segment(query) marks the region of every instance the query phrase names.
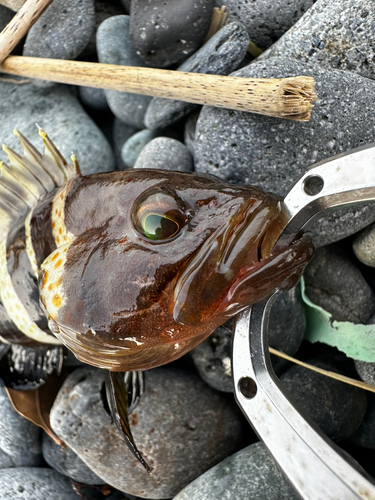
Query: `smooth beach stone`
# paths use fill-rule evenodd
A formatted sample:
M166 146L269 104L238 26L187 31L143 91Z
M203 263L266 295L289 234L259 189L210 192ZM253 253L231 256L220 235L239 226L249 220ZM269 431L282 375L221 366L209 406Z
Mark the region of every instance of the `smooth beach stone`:
M174 63L181 62L198 49L202 45L210 26L213 10L213 0L171 0L167 2L158 0L132 0L130 12L130 27L132 44L137 53L148 65L161 68L167 67Z
M225 392L233 392L233 384L231 364L232 334L233 321L231 320L216 329L212 335L192 350L190 354L201 377L206 383L215 389ZM306 323L304 309L299 287L282 293L276 298L270 313L268 333L268 341L269 345L291 356L295 355L303 339ZM272 356L273 367L277 371L286 365L286 361L276 356Z
M66 0L54 0L52 3L30 29L27 34L23 52L23 56L73 60L81 53L88 43L94 30L95 20L94 0L82 0L71 2L66 2ZM34 83L44 85L44 82L39 80ZM47 81L47 86L51 83Z
M112 17L104 21L99 27L97 31L97 46L98 58L100 63L111 64L125 66L139 66L144 67L145 63L136 53L131 44L129 30L129 16L122 15ZM110 90L105 90L105 93L109 107L116 117L128 125L138 128L144 128L144 116L151 97L137 94Z
M37 466L42 463L40 435L40 428L16 412L9 399L2 381L0 381L0 467L10 467ZM6 454L9 458L7 460Z
M7 24L11 21L15 14L12 10L2 5L0 5L0 30L3 30Z
M0 500L44 500L48 499L61 500L79 500L78 496L74 491L68 478L60 474L55 470L48 468L19 467L0 470Z
M226 75L238 68L246 54L249 43L249 37L243 24L238 22L234 22L225 26L214 35L196 52L181 65L176 71L211 74ZM145 117L145 124L147 128L154 129L165 127L177 121L188 114L200 105L175 100L156 97L152 99L147 109Z
M175 496L172 500L220 500L299 500L300 497L289 483L266 448L260 441L245 448L224 460L220 463L203 474L187 486Z
M317 0L314 4L290 30L264 53L260 57L260 59L272 58L276 56L314 62L321 66L352 71L369 78L375 78L375 31L374 27L375 7L373 0L342 0L338 1L324 0Z
M80 86L79 89L79 96L82 103L86 106L94 110L99 111L105 111L110 110L106 99L104 90L97 88Z
M185 122L184 133L184 142L186 146L194 158L194 147L195 137L196 125L199 115L201 108L200 106L188 116Z
M57 444L45 433L43 433L42 444L42 449L43 457L47 463L49 465L60 473L78 482L91 485L97 485L104 484L106 483L93 472L89 468L68 445L64 448L63 448Z
M145 129L138 132L133 135L126 141L121 150L121 157L124 164L129 168L134 167L138 156L143 149L151 140L155 138L159 135L157 131L153 131Z
M365 391L353 386L348 385L334 379L295 364L280 376L281 385L291 394L298 404L312 419L328 437L334 440L346 439L356 431L362 422L367 406L367 396ZM325 359L314 358L305 361L310 364L331 371L338 371L331 363L327 363Z
M357 267L350 259L339 243L317 249L315 254L310 262L306 267L304 275L306 293L312 302L332 314L333 319L337 321L349 321L358 324L367 324L369 320L375 311L375 295Z
M198 172L214 174L232 183L260 185L264 189L284 196L303 173L314 163L350 149L375 141L375 83L356 74L302 63L291 58L275 58L253 63L231 74L238 77L271 78L303 75L315 77L318 99L314 104L310 122L300 122L204 106L199 116L194 147L195 168ZM356 232L374 221L375 213L372 205L346 208L323 214L309 229L317 247L336 241ZM353 166L353 176L357 167Z
M78 369L68 376L57 397L50 414L51 426L56 434L67 443L89 467L107 483L120 490L143 498L158 499L169 499L199 475L240 448L242 443L242 419L233 399L208 387L194 372L169 367L145 371L145 390L136 408L130 416L130 423L135 442L152 469L153 475L149 475L129 450L106 409L107 403L103 401L104 371L96 369Z
M367 396L367 408L363 420L357 431L350 437L349 441L365 448L375 449L375 394L368 391Z
M247 0L216 0L215 4L220 7L225 4L227 10L229 19L241 21L246 27L252 42L262 49L267 48L282 36L313 4L315 0L284 0L280 3L273 0L259 0L250 2Z
M100 130L84 110L78 100L70 91L68 87L60 85L44 89L37 88L31 84L18 85L0 81L0 115L7 118L0 122L0 132L1 142L12 148L21 155L22 149L17 138L11 133L15 127L32 142L39 151L44 151L42 140L38 135L36 123L44 129L68 162L73 151L76 155L83 175L99 172L110 171L114 169L114 158L110 145ZM0 150L0 159L8 163L7 155Z
M149 142L142 150L135 163L134 168L147 168L169 170L184 172L189 172L193 170L193 160L191 154L184 144L174 139L166 137L157 137Z
M353 242L353 249L356 256L362 263L366 265L371 267L375 267L375 225L373 224L366 228L358 234Z

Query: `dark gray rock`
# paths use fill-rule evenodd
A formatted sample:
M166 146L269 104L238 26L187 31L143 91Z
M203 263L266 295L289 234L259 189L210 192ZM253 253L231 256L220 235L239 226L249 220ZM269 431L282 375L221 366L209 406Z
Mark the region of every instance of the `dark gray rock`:
M23 51L23 55L33 57L37 57L63 59L74 59L81 53L88 43L93 32L95 23L94 0L81 0L73 2L67 2L64 0L54 0L53 2L30 29L27 35ZM38 80L34 83L42 85L50 85L50 82L45 82Z
M97 31L97 49L99 62L108 64L112 64L126 66L145 66L144 62L135 52L130 42L129 25L129 16L122 15L112 17L104 21L99 27ZM110 90L105 90L105 93L109 107L112 111L120 120L129 125L138 128L144 128L144 116L151 97L142 95Z
M47 434L43 433L42 444L42 449L43 457L47 463L47 464L60 473L76 481L84 484L95 485L105 484L106 483L93 472L89 468L68 445L64 449L54 442Z
M301 407L314 421L327 436L335 440L345 439L352 435L359 427L366 411L367 399L365 391L299 366L294 365L281 375L280 380L285 387ZM323 359L316 359L305 360L308 363L330 371L338 371L333 365L329 364Z
M174 139L166 137L157 137L149 142L143 149L137 158L134 168L146 168L170 170L185 172L193 171L193 160L191 154L184 144Z
M0 500L44 500L48 499L69 500L79 500L78 496L74 491L68 479L54 470L49 468L20 467L0 470Z
M307 294L311 301L320 306L332 314L333 319L339 321L350 321L357 324L366 324L375 310L375 295L357 267L352 262L339 244L335 244L319 248L305 270L304 276Z
M202 45L210 26L213 9L213 0L175 0L165 2L157 0L132 0L130 12L131 22L131 35L132 43L137 53L149 65L162 68L167 67L174 63L178 63L185 59L194 52Z
M37 133L36 122L45 130L66 159L70 158L72 151L76 154L83 174L114 170L114 160L112 151L109 144L102 133L83 109L76 97L70 92L68 87L58 85L47 89L40 89L30 84L17 85L0 81L0 115L8 118L0 122L0 132L1 142L21 153L22 151L18 141L12 132L13 128L18 128L38 149L43 150L43 144ZM7 161L7 156L1 150L0 160Z
M191 351L191 355L201 377L206 383L215 389L226 392L233 392L233 384L231 362L232 320L214 330L213 334ZM299 286L289 291L281 293L277 298L270 313L269 334L268 342L270 346L292 356L296 353L303 339L306 324L303 304ZM278 371L284 367L287 362L281 358L273 355L272 360L274 369Z
M194 148L196 171L215 174L229 182L260 185L266 190L273 191L284 196L303 172L315 162L375 140L375 84L371 81L353 73L322 68L317 65L308 65L288 58L273 58L251 64L234 73L234 76L269 78L302 75L313 76L316 81L316 90L319 97L315 104L310 121L305 123L228 110L203 107L198 120ZM310 227L315 242L318 246L333 242L352 234L374 221L375 212L371 206L359 208L346 208L323 216Z
M39 466L42 462L40 436L40 429L31 422L23 417L15 411L8 397L2 381L0 379L0 468L7 467Z
M262 443L258 442L246 448L227 458L191 483L175 496L172 500L216 500L220 499L231 500L299 500L299 496L285 478L276 463Z
M113 127L112 134L114 146L114 150L116 161L117 169L126 169L127 167L123 162L121 156L121 151L124 144L131 136L138 132L138 129L126 124L117 118L115 118L113 123Z
M211 74L226 75L238 68L241 62L246 54L249 43L249 38L245 28L241 23L230 23L222 28L213 36L196 52L179 67L177 71ZM165 127L177 121L185 116L200 105L188 103L182 101L160 98L153 98L147 109L145 117L145 124L147 128L154 129Z
M375 449L375 394L368 392L367 395L367 408L363 420L357 431L350 437L349 441L358 445L366 448Z
M105 111L110 110L106 99L104 90L102 89L90 87L85 87L81 86L83 87L79 87L79 96L81 101L84 105L97 111Z
M0 30L4 30L3 29L11 20L14 17L15 13L15 12L4 6L0 5Z
M162 134L158 133L158 131L153 131L145 129L138 132L133 135L126 141L121 150L121 157L124 164L128 167L133 168L140 153L146 145L152 140Z
M234 401L210 388L195 373L168 367L146 371L145 378L146 390L130 418L130 422L135 442L153 470L153 476L148 475L129 450L117 430L105 408L101 394L104 380L103 371L94 369L78 369L67 378L55 401L50 416L52 428L78 455L90 468L104 480L121 491L145 498L170 498L192 480L239 448L242 440L242 423Z
M218 6L225 5L227 9L228 15L230 20L240 20L246 27L252 42L264 49L270 46L284 34L313 4L315 0L285 0L281 2L275 2L272 0L258 0L254 2L249 2L246 0L215 0Z
M375 267L375 225L373 224L366 228L357 236L353 242L353 249L356 256L360 261L366 265L371 267Z
M374 28L375 4L372 0L343 0L339 1L323 0L318 0L288 32L259 58L264 59L278 56L297 59L301 61L310 61L326 67L353 71L369 78L375 78L375 32Z

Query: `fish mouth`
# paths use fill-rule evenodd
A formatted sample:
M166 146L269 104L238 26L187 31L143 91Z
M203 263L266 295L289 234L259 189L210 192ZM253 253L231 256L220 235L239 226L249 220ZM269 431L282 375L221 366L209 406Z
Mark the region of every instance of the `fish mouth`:
M273 247L286 224L288 219L286 211L278 196L266 193L262 199L250 200L242 206L228 224L224 224L219 227L211 234L185 266L176 283L174 291L174 297L173 316L176 321L185 325L197 325L204 321L209 321L210 317L216 313L229 290L232 282L240 273L243 268L251 268L270 255Z

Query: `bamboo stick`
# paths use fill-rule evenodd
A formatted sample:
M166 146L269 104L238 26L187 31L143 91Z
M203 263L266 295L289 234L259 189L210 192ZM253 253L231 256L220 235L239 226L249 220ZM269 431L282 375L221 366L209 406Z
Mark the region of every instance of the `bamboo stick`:
M299 360L273 348L269 347L269 352L275 355L306 368L328 377L359 388L375 393L375 385L369 384L359 380L354 379L332 371L326 370Z
M0 0L0 5L2 5L16 12L22 7L26 0Z
M0 63L6 58L29 29L52 2L52 0L27 0L0 34Z
M94 87L148 95L237 110L300 121L308 121L311 115L312 103L316 98L313 78L303 76L280 79L257 79L181 72L151 68L123 66L75 61L35 58L19 56L10 56L0 66L0 71L9 74L52 81L61 83Z

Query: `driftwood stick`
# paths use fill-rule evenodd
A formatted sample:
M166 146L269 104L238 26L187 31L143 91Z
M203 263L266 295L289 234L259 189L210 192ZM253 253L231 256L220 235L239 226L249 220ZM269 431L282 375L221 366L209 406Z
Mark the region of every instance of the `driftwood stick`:
M52 0L27 0L17 13L0 34L0 63L6 58L29 29L52 2Z
M26 1L27 0L0 0L0 5L2 5L16 12L21 8Z
M313 78L303 76L280 79L257 79L190 73L149 68L112 65L106 64L15 56L10 56L0 66L0 72L68 84L88 86L154 96L219 107L302 121L309 121L313 102L316 98Z

